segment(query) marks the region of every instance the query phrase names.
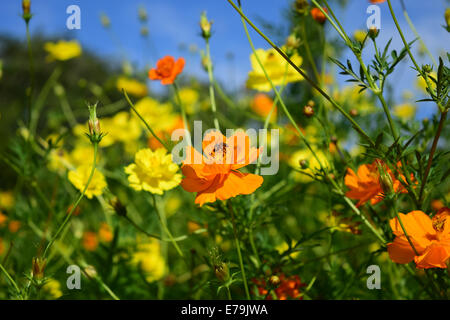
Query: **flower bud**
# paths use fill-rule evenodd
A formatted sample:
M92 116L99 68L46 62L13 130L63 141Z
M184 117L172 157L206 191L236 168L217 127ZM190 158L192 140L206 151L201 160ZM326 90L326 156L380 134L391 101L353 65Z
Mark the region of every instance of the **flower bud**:
M214 268L214 272L217 278L222 282L226 282L229 278L230 277L229 273L229 269L226 263L222 262L218 265L215 265Z
M313 116L314 114L314 110L312 106L308 105L304 106L303 110L303 114L307 117L308 117L308 118Z
M139 6L138 12L138 16L140 21L142 22L146 22L148 17L147 14L147 12L145 8L141 6L140 8Z
M46 266L46 260L45 258L35 257L32 260L32 275L33 279L38 280L42 280L44 277L44 270Z
M422 71L425 73L430 73L432 71L432 67L428 64L426 64L422 66Z
M300 44L300 40L295 34L290 34L286 40L286 47L288 51L293 51L297 49L298 48Z
M279 277L276 275L272 275L269 280L269 283L273 286L277 286L280 282L281 281Z
M313 8L310 13L311 13L312 18L317 22L323 25L326 21L327 18L326 17L324 13L318 8ZM322 11L327 12L327 9L325 8L322 9L324 10Z
M97 272L94 266L90 265L87 265L83 270L88 277L91 278L96 278L97 276Z
M450 8L447 8L445 11L445 19L447 26L448 31L450 28Z
M200 27L202 32L202 37L205 39L209 39L211 36L211 28L212 22L207 19L206 13L204 10L201 15L200 23Z
M88 123L89 131L88 137L89 137L92 143L96 142L96 143L100 142L104 135L101 131L100 128L100 123L98 119L96 114L96 110L97 104L93 104L95 105L88 105L89 112L90 114Z
M120 201L117 197L115 197L109 201L109 203L113 208L117 215L125 217L126 215L127 217L127 210L126 208Z
M375 40L379 34L380 30L379 28L378 30L375 26L371 26L368 31L369 37L373 40Z
M307 0L296 0L294 4L294 10L298 13L303 15L306 14L308 9L309 5Z
M22 4L23 14L22 16L26 23L28 23L32 16L30 11L31 1L29 0L22 0Z
M147 27L143 26L140 31L140 34L144 37L148 36L149 31Z
M301 159L300 161L299 159L299 164L302 169L307 169L309 166L309 164L307 160L305 159Z
M389 173L385 172L380 172L379 178L379 182L384 194L389 194L393 192L393 182L392 178Z
M101 23L104 28L109 28L111 24L109 17L104 13L101 13L100 15L100 19Z
M351 109L350 112L350 116L355 117L358 115L358 111L355 109Z

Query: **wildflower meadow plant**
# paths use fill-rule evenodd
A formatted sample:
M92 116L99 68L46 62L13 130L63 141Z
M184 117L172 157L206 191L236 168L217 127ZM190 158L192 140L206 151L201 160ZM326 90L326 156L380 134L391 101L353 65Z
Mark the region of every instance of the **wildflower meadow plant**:
M35 35L34 25L39 13L33 1L21 1L26 42L0 37L0 77L3 106L0 112L0 255L0 299L230 299L243 300L380 299L448 299L450 283L450 162L448 121L450 76L448 38L429 41L408 15L409 4L402 0L357 1L383 10L383 27L372 25L351 31L345 19L346 4L322 0L291 0L281 28L251 18L260 9L250 1L220 0L237 25L245 45L218 44L225 30L216 10L198 12L197 29L172 32L185 22L182 18L169 28L179 43L178 50L161 39L166 37L164 26L152 29L152 10L136 8L137 31L132 23L122 26L100 9L98 26L117 48L120 58L108 59L70 36L88 29L88 23L63 39ZM448 10L429 22L448 37L450 21ZM245 59L236 62L232 52L216 53L225 47L243 50ZM242 76L238 85L227 79L226 72ZM197 36L195 44L184 44L186 32ZM426 45L432 42L444 46L438 55ZM373 285L370 270L381 273ZM408 76L410 84L406 91L403 84ZM123 44L142 40L129 48ZM133 60L143 55L143 64Z

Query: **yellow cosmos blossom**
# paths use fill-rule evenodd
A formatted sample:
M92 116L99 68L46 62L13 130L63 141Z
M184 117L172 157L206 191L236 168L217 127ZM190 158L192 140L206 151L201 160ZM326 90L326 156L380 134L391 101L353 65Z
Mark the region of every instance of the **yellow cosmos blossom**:
M140 267L144 273L147 281L151 282L159 280L164 277L166 270L166 266L165 261L161 253L161 246L158 240L154 239L150 239L152 241L143 243L142 242L138 243L137 247L137 251L133 254L132 259L132 263Z
M199 99L199 93L195 90L191 88L182 88L179 92L180 99L188 114L191 114L195 112Z
M354 86L346 86L333 93L333 97L339 104L343 106L348 110L357 110L359 114L364 115L373 113L377 109L375 104L370 100L370 96L368 95L367 90L360 92L360 87ZM331 103L327 105L331 107Z
M50 61L55 60L65 61L77 57L81 55L82 51L80 44L76 40L68 41L63 41L61 40L56 43L50 42L45 43L44 48L50 55L46 58Z
M134 79L127 78L127 77L122 76L117 79L116 85L118 90L121 91L124 89L130 94L137 97L142 97L146 95L148 91L147 88L146 84L140 82Z
M320 166L317 160L309 149L303 149L295 152L291 157L289 161L290 166L294 168L298 169L310 175L314 175L315 172L319 172ZM303 183L311 182L313 179L307 175L299 172L293 172L293 176L296 181ZM324 153L321 151L316 150L315 152L321 163L327 169L329 166L328 160ZM302 170L299 163L301 160L305 160L308 164L308 168Z
M1 192L0 193L0 208L8 210L6 209L8 209L12 208L14 204L14 197L12 192L10 191L3 191Z
M81 192L83 191L89 178L91 172L92 166L90 165L81 165L75 170L69 171L68 176L69 181ZM102 194L104 189L107 185L106 181L102 173L97 170L95 170L94 174L88 187L84 195L91 200L93 196L98 196Z
M60 298L63 294L62 289L61 291L61 286L60 282L54 279L50 278L45 283L42 288L44 292L46 292L50 298L55 299L56 299Z
M129 175L128 180L132 188L138 191L144 190L156 194L162 195L163 192L174 188L181 182L182 176L177 172L179 168L172 160L171 154L168 154L164 148L160 148L153 151L149 148L145 148L138 151L135 156L135 163L131 164L125 168L125 172Z
M287 242L283 242L275 247L275 248L278 252L280 255L287 251L289 248L289 246ZM298 256L300 253L300 251L295 251L290 254L289 253L289 257L294 258L298 257ZM294 242L293 240L291 243L291 248L293 248L296 244L295 240Z
M142 128L139 121L136 117L131 116L129 112L122 111L118 113L112 117L106 118L102 118L101 129L106 135L102 140L101 146L106 147L111 145L117 142L132 143L136 141L140 137L142 132Z
M145 97L136 103L135 107L138 112L155 132L166 131L174 127L177 121L177 115L173 112L171 103L165 103L161 104L156 100L149 97Z
M394 105L393 112L399 119L405 120L409 120L414 118L416 111L416 107L415 105L408 103L407 103L399 105L395 106Z
M303 80L303 77L289 64L286 72L287 63L285 60L275 49L271 48L267 50L257 48L256 53L273 84L273 85L277 86L287 83L295 82ZM247 82L247 87L255 90L268 92L272 89L270 84L267 80L264 73L257 60L254 54L251 54L250 58L252 67L253 70L249 72ZM299 67L302 63L302 57L296 54L294 54L290 59Z

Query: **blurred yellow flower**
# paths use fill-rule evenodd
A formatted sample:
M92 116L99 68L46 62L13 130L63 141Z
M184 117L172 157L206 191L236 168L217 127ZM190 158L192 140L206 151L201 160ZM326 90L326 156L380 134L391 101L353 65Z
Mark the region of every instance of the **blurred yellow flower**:
M271 48L267 50L257 48L256 53L273 84L273 85L278 86L289 83L303 80L303 77L289 64L286 72L287 62L275 49ZM251 54L250 58L252 67L253 70L249 72L247 82L247 87L255 90L268 92L272 89L264 74L263 70L260 66L254 54ZM294 54L290 59L299 67L302 63L302 57L296 54Z
M84 143L80 142L76 143L74 148L70 153L68 157L68 160L72 166L77 167L82 165L85 164L87 159L93 159L94 154L94 150L92 146ZM100 156L98 152L97 155L97 163L100 159Z
M302 149L295 152L290 158L289 162L290 166L297 169L310 175L314 175L314 173L320 171L320 166L317 160L309 149ZM293 175L294 179L299 182L305 183L313 181L311 177L305 174L295 171L294 170ZM329 168L329 164L327 158L323 152L315 149L315 152L320 161L325 168ZM308 164L308 168L304 169L301 169L300 164L300 160L305 160Z
M180 99L183 105L186 109L186 112L189 114L195 113L198 101L199 101L199 93L195 90L191 88L183 88L179 90L179 93Z
M177 114L172 111L172 105L169 103L160 103L156 100L149 97L145 97L136 103L135 107L138 112L155 132L164 131L168 130L174 127L177 121Z
M177 172L179 168L172 160L172 157L170 153L168 155L164 148L159 148L154 151L148 148L146 148L138 151L135 156L135 163L131 164L125 168L125 172L129 175L128 180L132 188L138 191L144 190L156 194L162 195L163 192L174 188L181 182L182 176Z
M356 30L353 35L356 41L360 42L362 43L366 37L367 33L365 30Z
M176 195L172 195L168 197L165 203L165 210L166 214L168 217L176 213L179 208L181 207L182 203L182 201L179 196Z
M148 91L147 88L146 84L140 82L134 79L129 78L122 76L120 76L117 80L116 85L118 90L121 91L123 90L121 89L125 89L127 93L137 97L142 97L146 95Z
M394 115L400 119L405 120L409 120L414 118L416 111L416 106L410 103L405 103L403 104L394 106L393 111Z
M105 147L109 146L117 142L131 143L136 141L140 136L142 132L142 128L139 121L136 117L132 117L128 112L122 111L109 118L103 118L101 124L102 132L107 133L102 140L100 146Z
M333 98L340 104L349 110L356 109L360 115L366 115L372 113L376 111L376 107L374 103L370 99L369 95L364 91L360 92L361 87L355 86L346 86L338 90L333 93Z
M69 171L68 176L69 181L81 192L83 191L88 180L91 172L92 166L90 165L81 165L75 170ZM90 183L84 195L91 200L93 196L98 196L103 193L103 189L107 186L106 181L102 173L97 170L95 170L94 174Z
M161 247L159 241L155 239L151 239L150 241L145 243L138 241L137 247L137 251L133 255L132 259L132 263L140 267L145 274L146 280L149 282L157 281L164 277L166 270L166 265L163 257L161 254Z
M80 44L76 40L68 41L63 41L61 40L56 43L50 42L45 43L44 48L50 55L46 58L50 61L55 60L65 61L77 57L81 55L82 51Z
M42 288L52 299L56 299L60 298L63 294L62 289L61 291L61 286L60 282L54 279L50 278L45 283Z
M417 82L416 83L417 87L423 91L425 93L427 93L427 87L426 82L421 76L417 78ZM436 88L436 83L430 79L429 79L431 86L431 88L435 90ZM430 76L437 80L437 73L433 71L428 75Z
M282 254L289 249L289 246L287 242L285 240L284 242L276 246L275 248L281 256L281 254ZM300 251L295 251L290 254L289 253L289 257L294 258L298 257L298 256L300 253ZM295 240L294 242L293 240L291 243L291 248L293 248L296 244Z
M1 191L0 194L0 208L7 210L8 209L12 208L14 204L14 199L13 192L11 191Z

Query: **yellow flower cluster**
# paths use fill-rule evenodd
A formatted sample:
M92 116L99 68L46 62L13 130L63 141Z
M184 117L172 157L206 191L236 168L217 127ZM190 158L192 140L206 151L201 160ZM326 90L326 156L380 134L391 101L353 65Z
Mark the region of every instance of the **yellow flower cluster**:
M80 56L82 52L82 48L78 42L74 40L70 41L63 41L61 40L56 43L50 42L45 43L44 48L49 54L47 58L50 61L56 60L63 61L71 59Z
M147 86L145 84L138 81L134 79L127 78L127 77L122 76L117 79L116 85L118 90L121 91L123 90L121 89L125 89L127 93L137 97L142 97L148 94Z
M271 48L267 50L257 49L255 52L271 80L274 86L278 86L289 83L303 80L303 77L290 65L286 61L275 49ZM270 84L266 78L263 70L260 66L254 54L251 54L250 58L252 69L248 74L247 87L255 90L268 92L272 89ZM302 57L296 54L294 54L290 59L299 67L302 63Z
M153 152L149 147L138 151L135 156L135 163L131 164L125 168L125 172L129 175L128 180L132 188L138 191L144 190L154 194L162 195L163 192L174 188L180 183L182 178L181 174L177 173L178 167L172 160L171 154L167 154L166 150L162 148L157 149Z
M63 294L62 289L61 291L61 286L60 282L54 279L50 278L45 283L42 288L44 292L46 292L49 296L49 297L53 299L57 299L61 297Z
M177 114L173 112L172 104L168 103L161 103L154 99L149 97L145 97L136 103L135 107L138 112L155 132L166 131L174 127L176 123L177 119ZM138 117L133 117L136 119Z
M150 242L140 243L137 246L137 251L133 255L132 259L132 263L140 267L145 274L146 280L149 282L160 280L164 276L166 271L166 267L164 259L161 254L161 247L159 241L152 239Z

